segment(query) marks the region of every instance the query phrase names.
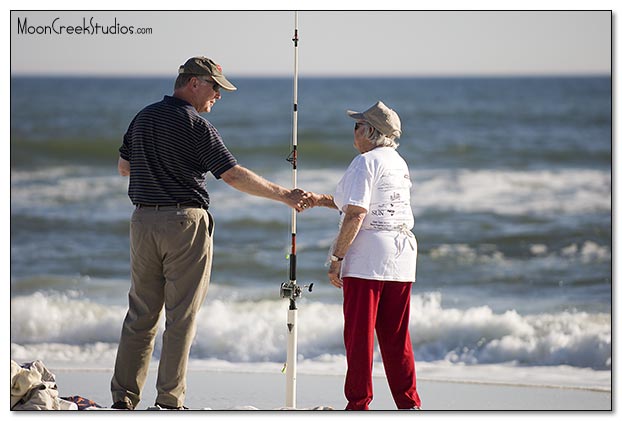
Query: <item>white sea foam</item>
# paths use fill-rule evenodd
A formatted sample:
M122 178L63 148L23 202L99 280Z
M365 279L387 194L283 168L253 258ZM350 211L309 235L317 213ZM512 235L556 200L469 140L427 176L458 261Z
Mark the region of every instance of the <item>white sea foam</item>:
M419 361L472 365L487 364L518 364L524 366L549 366L566 365L603 370L611 369L611 316L604 313L565 312L552 314L522 315L515 311L496 313L486 306L458 309L442 307L440 292L412 296L411 319L411 332L416 355ZM31 294L11 299L11 332L12 352L24 357L30 352L40 352L50 359L63 361L93 359L98 362L99 354L110 357L118 339L125 307L100 304L62 294ZM209 298L198 317L198 329L191 356L194 360L215 359L237 363L279 362L285 359L286 330L285 321L287 305L286 300L233 301ZM342 306L304 300L299 309L299 350L302 359L321 363L343 354L342 329ZM155 353L159 355L159 336Z
M71 292L62 294L58 293L47 294L40 292L26 296L19 296L11 299L11 333L13 342L22 343L62 343L79 345L87 343L104 342L114 342L118 340L120 331L119 318L122 317L121 308L112 306L106 306L86 300L75 298Z
M493 246L477 248L464 243L458 243L456 244L441 244L430 249L430 257L434 259L451 259L456 262L461 263L466 263L470 264L475 263L503 263L506 259L504 255Z
M557 263L567 262L569 264L578 261L583 264L588 263L597 263L606 262L611 260L611 251L609 247L605 245L601 245L589 240L582 243L571 243L557 250L550 248L543 244L534 244L530 245L529 250L533 257L532 263L541 260L551 260ZM492 244L475 247L471 245L462 243L456 243L452 244L441 244L430 249L429 254L432 259L442 259L465 264L492 264L505 265L513 263L513 259L507 257ZM520 264L526 264L521 260Z
M601 262L611 260L611 252L608 247L599 245L597 243L590 241L586 241L581 245L573 243L563 248L560 253L563 257L580 260L582 263L586 263L594 261Z
M43 170L34 171L12 170L11 174L12 192L12 200L17 204L37 198L41 204L56 204L100 200L123 193L127 190L128 179L119 176L111 172L107 174L93 171L87 167L69 167L59 167Z
M53 219L100 221L111 221L127 219L131 209L131 204L127 196L128 180L112 173L93 172L89 167L71 166L34 171L11 170L11 210L13 215L17 213ZM34 202L38 206L31 206Z
M553 213L574 214L593 212L606 212L611 210L611 173L606 171L579 169L565 169L554 171L535 170L527 171L497 170L453 170L413 171L411 175L414 187L412 200L414 208L423 210L431 208L468 212L491 212L508 215L527 214L549 214Z
M581 169L547 170L423 170L411 169L411 177L413 184L411 202L416 215L429 210L440 210L460 212L489 212L504 215L534 214L539 215L573 215L594 212L611 212L611 173L606 171ZM271 207L270 203L223 190L218 185L212 197L218 197L218 207L234 210L239 216L261 218L266 212L260 211ZM298 182L300 188L322 193L332 193L343 172L338 170L314 170L300 171ZM275 172L274 179L278 182L289 185L286 172Z
M577 214L593 212L609 212L611 208L611 172L582 169L512 171L508 170L415 170L410 171L413 182L412 205L417 214L432 209L462 212L491 212L506 215L531 214ZM97 203L95 210L100 209L102 218L126 218L131 205L127 196L127 180L112 172L108 174L94 174L86 167L59 167L35 172L16 170L11 171L11 203L13 210L28 210L34 212L30 205L36 201L49 214L55 211L64 212L65 217L72 217L66 211L65 207ZM234 191L223 182L208 177L207 182L214 208L221 218L232 219L282 220L287 217L287 209L278 203ZM314 169L300 172L298 183L300 188L323 193L332 193L343 171ZM271 180L286 186L291 184L291 175L288 171L279 170L264 175Z

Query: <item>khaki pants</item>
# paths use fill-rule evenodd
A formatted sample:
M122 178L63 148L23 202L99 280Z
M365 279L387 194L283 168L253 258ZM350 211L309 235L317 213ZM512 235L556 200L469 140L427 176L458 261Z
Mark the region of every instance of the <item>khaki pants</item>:
M182 208L168 207L156 209L143 207L134 211L130 227L131 287L129 293L129 308L123 324L111 386L113 402L126 400L137 406L145 381L157 331L159 316L164 305L166 321L162 344L156 387L158 403L173 406L182 406L185 398L186 386L186 371L190 347L196 332L195 318L207 294L212 262L212 237L214 225L211 215L201 208Z

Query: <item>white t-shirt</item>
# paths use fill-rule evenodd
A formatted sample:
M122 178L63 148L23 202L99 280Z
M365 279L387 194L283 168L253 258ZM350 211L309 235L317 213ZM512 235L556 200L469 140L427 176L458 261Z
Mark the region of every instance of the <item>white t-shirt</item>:
M379 147L355 157L337 186L333 201L343 213L348 205L354 205L366 209L367 213L360 230L343 260L341 277L346 276L377 280L414 282L416 274L417 244L414 234L410 231L414 225L414 218L410 204L410 189L412 185L407 164L394 148L387 147Z

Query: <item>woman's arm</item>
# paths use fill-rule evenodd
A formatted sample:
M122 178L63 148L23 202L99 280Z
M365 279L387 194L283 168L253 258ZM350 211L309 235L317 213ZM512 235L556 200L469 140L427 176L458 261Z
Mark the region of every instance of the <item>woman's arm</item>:
M311 192L306 192L303 196L302 202L305 208L320 207L325 207L333 209L339 209L335 203L332 195L324 194L318 194Z
M339 258L343 258L357 235L360 229L368 210L361 207L352 205L348 205L345 211L344 219L333 250L333 255ZM343 287L343 282L340 276L342 261L332 261L328 272L328 276L331 284L338 288Z

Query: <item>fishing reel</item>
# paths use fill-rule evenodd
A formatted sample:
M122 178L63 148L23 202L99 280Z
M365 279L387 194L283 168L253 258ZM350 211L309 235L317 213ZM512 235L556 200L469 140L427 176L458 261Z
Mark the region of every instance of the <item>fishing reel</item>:
M311 293L313 288L313 282L308 285L303 285L301 286L290 280L290 281L282 283L280 289L280 298L287 298L291 300L295 300L302 295L302 290L306 289Z

